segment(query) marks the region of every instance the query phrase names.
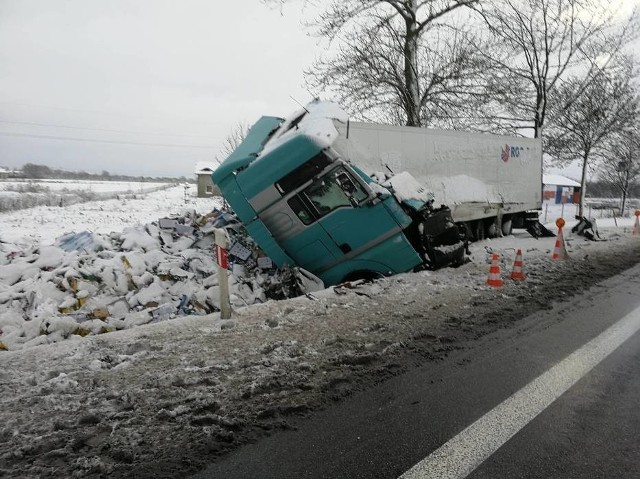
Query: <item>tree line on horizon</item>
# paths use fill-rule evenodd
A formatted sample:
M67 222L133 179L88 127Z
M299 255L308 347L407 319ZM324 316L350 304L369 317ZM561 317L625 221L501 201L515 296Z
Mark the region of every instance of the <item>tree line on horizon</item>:
M118 174L113 174L105 170L98 174L89 173L85 171L70 171L62 169L52 168L45 165L30 163L25 163L13 176L14 178L35 179L67 179L82 180L105 181L147 182L173 183L178 182L194 182L194 178L178 177L164 177L134 176Z

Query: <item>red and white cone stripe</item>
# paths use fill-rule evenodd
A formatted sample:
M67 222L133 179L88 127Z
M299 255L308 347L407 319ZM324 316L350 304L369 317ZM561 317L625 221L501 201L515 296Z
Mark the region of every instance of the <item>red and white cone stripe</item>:
M498 263L498 258L499 260L498 254L494 253L492 259L492 263L489 272L489 276L486 283L492 287L499 288L503 286L503 282L500 276L500 267Z

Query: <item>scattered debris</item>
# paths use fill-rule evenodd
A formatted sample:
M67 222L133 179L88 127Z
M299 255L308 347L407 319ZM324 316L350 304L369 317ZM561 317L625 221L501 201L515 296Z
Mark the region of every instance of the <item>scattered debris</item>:
M585 217L577 216L574 218L579 221L576 225L572 227L572 232L593 241L596 241L601 239L597 228L596 221L593 217L589 219Z
M240 307L275 299L284 299L324 289L324 285L317 277L297 267L278 269L248 235L233 213L216 209L205 215L199 215L192 211L107 235L94 234L88 231L66 234L57 239L55 245L21 251L14 245L3 243L0 252L0 303L7 311L0 319L2 348L11 350L65 339L73 335L97 334L187 315L204 315L220 310L217 271L212 250L214 228L225 228L231 241L228 269L232 307Z

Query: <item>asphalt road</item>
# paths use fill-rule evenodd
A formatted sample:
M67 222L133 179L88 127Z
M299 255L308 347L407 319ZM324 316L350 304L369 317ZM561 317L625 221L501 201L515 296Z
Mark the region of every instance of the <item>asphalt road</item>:
M511 327L481 339L469 349L450 355L446 361L423 365L298 422L297 430L281 432L238 450L193 477L202 478L395 478L412 471L407 477L541 478L564 477L638 477L640 465L640 333L636 332L640 325L640 265L602 283L576 299L520 320Z

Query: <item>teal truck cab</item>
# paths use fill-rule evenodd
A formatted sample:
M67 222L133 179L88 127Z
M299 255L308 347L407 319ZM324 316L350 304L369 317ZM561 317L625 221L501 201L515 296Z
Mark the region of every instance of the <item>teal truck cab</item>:
M447 207L433 208L433 197L406 172L389 178L366 174L348 158L348 139L349 121L344 111L332 103L315 101L288 118L262 117L250 130L243 142L212 174L213 180L250 235L277 266L299 266L313 273L329 285L349 280L401 273L425 266L435 267L464 261L465 243ZM339 133L342 127L346 128L346 136Z

